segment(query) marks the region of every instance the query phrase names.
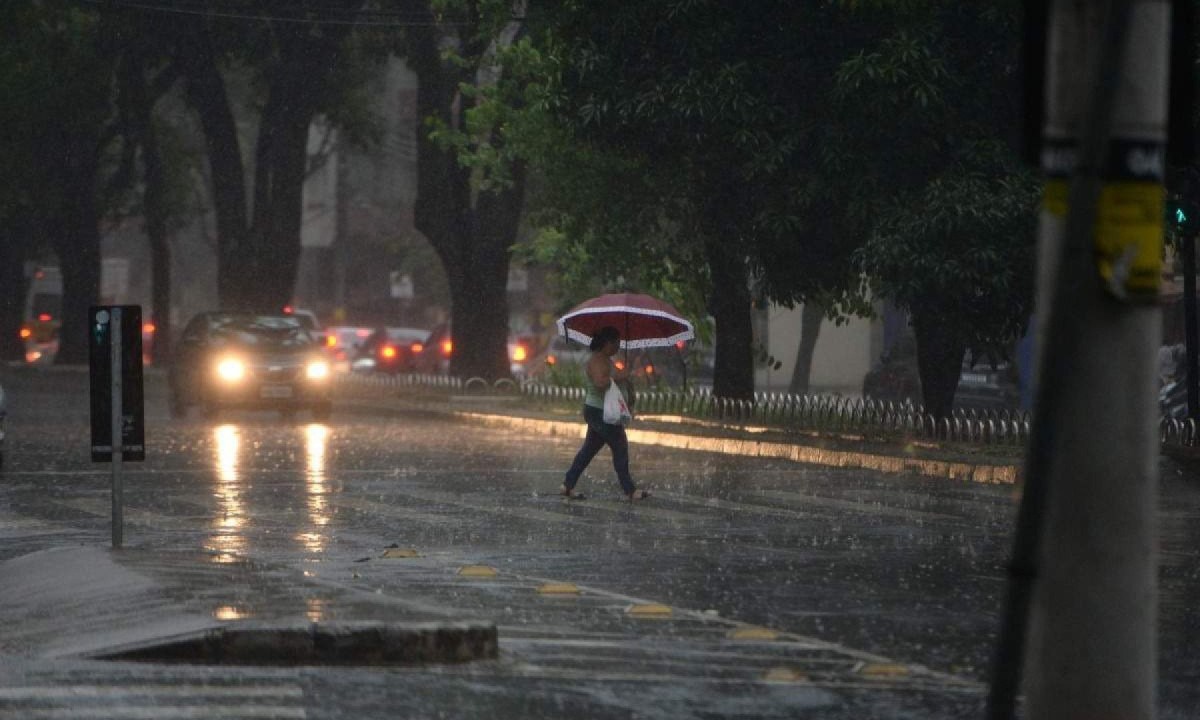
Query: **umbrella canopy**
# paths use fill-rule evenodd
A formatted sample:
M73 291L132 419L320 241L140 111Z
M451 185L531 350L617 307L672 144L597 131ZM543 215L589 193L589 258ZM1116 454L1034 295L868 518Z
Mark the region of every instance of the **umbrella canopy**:
M615 327L621 334L621 348L663 347L694 338L694 326L670 304L644 294L619 293L603 295L584 302L574 308L557 321L559 333L586 345L599 330L606 326Z

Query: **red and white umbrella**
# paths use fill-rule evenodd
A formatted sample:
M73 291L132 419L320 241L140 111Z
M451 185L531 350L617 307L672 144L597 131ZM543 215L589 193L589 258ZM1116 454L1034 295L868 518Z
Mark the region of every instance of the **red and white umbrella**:
M615 327L621 334L621 348L663 347L694 338L694 327L677 309L665 302L644 294L619 293L604 295L585 301L557 320L558 332L586 346L598 331L605 326Z

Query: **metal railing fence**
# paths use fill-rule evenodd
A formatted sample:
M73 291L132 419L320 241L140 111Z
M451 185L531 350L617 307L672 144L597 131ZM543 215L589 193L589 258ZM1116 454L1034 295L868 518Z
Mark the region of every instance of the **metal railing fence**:
M740 400L716 397L707 389L638 391L634 409L636 415L688 419L737 427L751 427L797 432L828 432L871 436L900 434L912 438L992 445L1021 445L1028 440L1031 428L1030 414L1023 411L956 408L951 417L936 419L919 404L829 395L796 395L783 393L755 392L753 399ZM427 389L479 395L497 394L518 395L537 406L579 406L584 400L583 388L504 379L491 383L480 377L465 379L443 375L409 374L352 374L341 375L338 382L370 392L374 389ZM1190 447L1200 446L1200 431L1195 420L1163 417L1158 427L1163 445Z

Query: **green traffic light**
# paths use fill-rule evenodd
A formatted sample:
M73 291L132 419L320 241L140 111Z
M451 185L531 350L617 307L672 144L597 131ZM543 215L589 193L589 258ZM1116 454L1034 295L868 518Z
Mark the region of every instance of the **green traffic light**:
M1182 208L1175 208L1175 219L1177 224L1182 225L1186 224L1188 219L1186 214Z

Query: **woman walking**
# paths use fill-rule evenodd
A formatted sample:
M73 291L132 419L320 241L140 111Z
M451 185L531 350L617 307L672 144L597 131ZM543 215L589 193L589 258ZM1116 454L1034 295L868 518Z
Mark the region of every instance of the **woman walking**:
M583 411L588 430L585 439L565 477L561 494L569 498L582 499L582 495L574 491L575 486L584 470L602 447L607 444L611 450L614 467L623 492L630 501L643 500L651 495L646 491L635 487L629 472L628 441L623 425L605 423L603 418L604 396L613 380L624 380L627 376L627 369L613 369L611 359L618 351L620 344L620 333L615 327L607 326L600 329L592 339L589 346L592 352L586 365L587 387Z

